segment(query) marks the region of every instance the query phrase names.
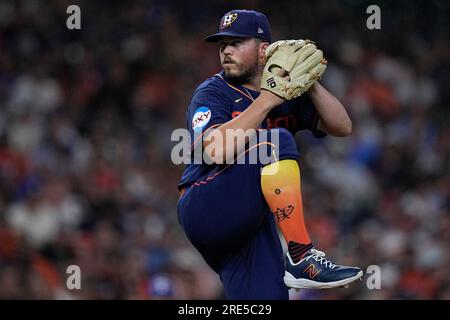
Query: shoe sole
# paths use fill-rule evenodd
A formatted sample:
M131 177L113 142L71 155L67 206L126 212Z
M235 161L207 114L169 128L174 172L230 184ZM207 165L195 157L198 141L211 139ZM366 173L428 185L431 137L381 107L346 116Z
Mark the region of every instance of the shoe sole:
M356 280L362 278L363 272L361 269L355 276L337 281L331 282L319 282L311 280L305 279L296 279L293 275L286 271L284 278L284 282L289 288L300 289L323 289L341 287L346 285Z

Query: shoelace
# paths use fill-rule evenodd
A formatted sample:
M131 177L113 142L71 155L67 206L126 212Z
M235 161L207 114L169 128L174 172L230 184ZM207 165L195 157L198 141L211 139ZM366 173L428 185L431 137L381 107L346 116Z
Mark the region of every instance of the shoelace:
M336 264L334 264L329 260L325 258L325 253L322 251L315 249L311 249L310 252L311 254L306 257L305 260L306 261L307 261L312 258L313 259L321 264L325 265L325 267L332 269L336 268Z

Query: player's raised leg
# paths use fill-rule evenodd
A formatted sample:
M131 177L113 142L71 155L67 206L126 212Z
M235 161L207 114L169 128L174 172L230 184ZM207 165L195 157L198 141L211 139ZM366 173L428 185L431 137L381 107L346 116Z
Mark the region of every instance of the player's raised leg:
M188 189L179 201L178 210L180 222L189 239L202 255L206 261L220 276L228 298L233 299L288 299L288 292L283 279L285 271L284 258L275 223L274 218L264 198L261 188L260 180L262 163L250 164L250 152L245 152L247 158L244 164L223 165L218 167ZM272 135L268 134L254 145L259 152L271 155L273 151L266 146L276 145L277 159L295 159L299 156L294 140L283 139L284 129L273 129L274 137L281 137L275 142L271 140ZM256 150L250 147L246 150Z
M283 281L284 271L284 265L282 248L276 230L274 219L263 197L259 187L260 169L258 165L241 164L215 170L207 177L216 176L205 184L201 184L190 187L179 201L178 212L181 225L190 241L202 255L210 267L218 273L222 281L227 299L288 299L288 291Z

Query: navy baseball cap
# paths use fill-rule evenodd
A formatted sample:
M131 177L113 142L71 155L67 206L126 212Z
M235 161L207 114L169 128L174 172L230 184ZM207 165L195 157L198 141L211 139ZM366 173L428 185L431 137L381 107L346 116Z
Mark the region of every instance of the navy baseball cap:
M253 37L260 38L270 43L271 41L271 29L267 17L263 14L259 12L251 10L232 10L224 15L220 21L219 32L205 38L205 41L210 42L218 42L223 36L240 37Z

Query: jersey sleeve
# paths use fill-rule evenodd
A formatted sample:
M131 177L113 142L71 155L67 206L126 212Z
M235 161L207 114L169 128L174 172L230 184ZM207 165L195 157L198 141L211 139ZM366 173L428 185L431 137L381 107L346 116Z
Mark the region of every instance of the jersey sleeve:
M216 89L208 88L197 91L193 96L186 116L187 120L187 126L193 138L201 136L206 130L212 127L218 126L232 119L231 111L232 107L231 101L225 97L225 95Z

